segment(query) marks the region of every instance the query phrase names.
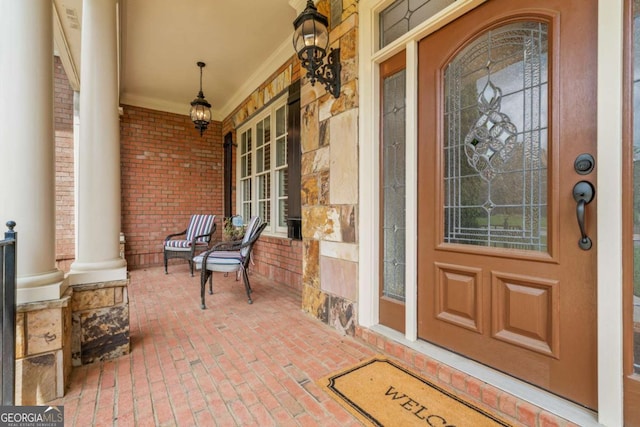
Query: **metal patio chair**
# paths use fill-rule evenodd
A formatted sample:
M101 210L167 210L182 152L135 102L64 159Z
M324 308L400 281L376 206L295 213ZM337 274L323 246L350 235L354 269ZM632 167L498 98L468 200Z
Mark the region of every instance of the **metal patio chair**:
M192 215L188 226L183 232L168 235L164 241L164 261L165 273L168 274L168 259L178 258L187 260L189 263L191 276L194 276L194 267L193 260L195 253L208 249L211 241L211 238L216 229L215 219L216 215L200 214L202 215ZM185 235L184 239L176 239L174 238Z
M260 236L267 224L262 222L259 217L252 217L247 227L243 238L239 240L224 242L220 242L207 251L193 258L196 268L202 269L201 274L201 308L205 310L205 288L207 280L209 281L209 294L213 294L212 275L213 272L241 272L249 304L252 304L251 292L252 292L247 271L251 257L253 246Z

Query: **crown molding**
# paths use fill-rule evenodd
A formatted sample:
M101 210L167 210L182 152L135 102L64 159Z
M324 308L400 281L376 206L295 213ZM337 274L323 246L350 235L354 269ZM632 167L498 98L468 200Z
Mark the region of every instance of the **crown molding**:
M296 13L299 14L305 9L306 4L306 0L289 0L289 5L296 10Z

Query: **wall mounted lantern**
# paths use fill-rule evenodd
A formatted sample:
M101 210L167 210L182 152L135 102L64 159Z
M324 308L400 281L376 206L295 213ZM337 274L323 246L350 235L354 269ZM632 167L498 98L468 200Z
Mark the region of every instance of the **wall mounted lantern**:
M204 131L206 130L211 120L211 105L204 97L202 89L202 69L206 64L203 62L197 62L197 65L200 69L200 89L197 96L190 104L191 105L190 114L191 119L195 125L195 128L200 131L200 135L202 136Z
M314 86L316 81L323 83L327 91L337 98L340 94L340 73L341 69L340 56L340 48L331 50L327 56L327 50L329 40L328 23L327 17L318 12L312 0L307 0L306 8L293 22L294 28L293 45L303 68L307 70L306 76ZM326 55L328 63L323 63Z

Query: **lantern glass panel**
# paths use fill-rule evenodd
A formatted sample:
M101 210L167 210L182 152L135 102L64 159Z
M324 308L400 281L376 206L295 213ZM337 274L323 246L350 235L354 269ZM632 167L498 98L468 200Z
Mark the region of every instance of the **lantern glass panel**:
M328 31L325 25L312 19L307 19L301 23L294 33L294 45L296 52L300 52L304 48L314 46L326 51L328 44Z

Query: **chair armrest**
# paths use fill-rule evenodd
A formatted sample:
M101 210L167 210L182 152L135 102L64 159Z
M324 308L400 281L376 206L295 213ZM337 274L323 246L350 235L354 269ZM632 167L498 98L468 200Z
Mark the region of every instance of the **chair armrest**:
M255 239L251 239L244 243L240 240L220 242L213 246L213 247L203 254L204 259L208 258L209 255L215 251L238 251L243 248L251 245Z
M234 240L230 241L225 241L217 243L212 247L212 250L223 250L228 251L239 250L242 246L242 240Z
M169 240L174 237L182 235L186 235L187 229L184 230L184 231L177 233L168 235L165 239L165 242Z
M239 250L248 246L250 246L260 237L261 233L266 226L266 223L261 224L249 240L243 243L242 240L232 240L234 241L221 242L215 245L211 250Z

